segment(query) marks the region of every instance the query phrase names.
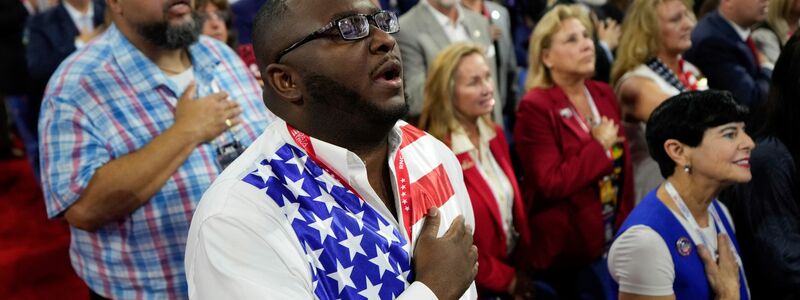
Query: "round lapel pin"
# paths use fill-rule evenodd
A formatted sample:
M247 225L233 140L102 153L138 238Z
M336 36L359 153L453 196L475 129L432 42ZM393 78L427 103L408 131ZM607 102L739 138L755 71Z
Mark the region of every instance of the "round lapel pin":
M692 244L690 240L686 237L681 237L677 240L676 244L676 247L679 254L683 256L688 256L691 254Z

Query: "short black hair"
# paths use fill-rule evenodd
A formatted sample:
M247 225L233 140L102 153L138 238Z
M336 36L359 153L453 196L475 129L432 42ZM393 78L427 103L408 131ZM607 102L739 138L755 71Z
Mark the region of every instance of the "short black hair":
M731 92L710 90L708 91L697 91L681 93L666 100L655 109L648 120L646 130L646 138L650 154L658 164L663 178L673 175L676 164L667 154L664 148L664 143L669 139L674 139L691 147L697 147L702 141L704 134L707 129L733 122L744 122L748 120L749 112L747 107L738 104Z
M254 20L252 34L253 47L256 60L259 70L263 71L266 66L271 63L275 56L277 55L276 42L281 40L281 34L286 26L287 13L288 9L287 0L266 0L257 13Z

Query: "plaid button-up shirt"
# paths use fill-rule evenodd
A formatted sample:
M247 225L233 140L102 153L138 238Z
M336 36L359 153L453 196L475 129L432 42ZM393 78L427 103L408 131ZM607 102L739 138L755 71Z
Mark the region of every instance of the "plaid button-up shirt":
M70 253L73 266L91 289L103 296L120 299L187 298L183 260L186 238L193 212L203 193L222 170L217 163L217 147L231 142L233 135L245 147L250 144L274 117L261 102L261 88L235 53L224 44L202 36L199 41L189 47L198 97L209 95L217 89L228 92L230 98L240 103L242 123L211 142L199 145L158 192L144 205L133 212L126 218L106 224L94 232L87 232L73 227ZM171 126L175 120L175 109L180 93L178 86L128 40L115 26L111 26L105 34L64 61L50 80L43 102L39 126L43 186L48 216L57 217L76 201L99 167L145 146Z

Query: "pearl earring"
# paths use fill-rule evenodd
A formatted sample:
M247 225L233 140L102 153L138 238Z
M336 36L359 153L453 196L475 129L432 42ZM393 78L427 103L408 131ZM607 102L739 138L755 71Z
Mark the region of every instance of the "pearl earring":
M691 166L687 164L688 165L685 165L683 169L684 169L684 172L688 173L686 174L691 174Z

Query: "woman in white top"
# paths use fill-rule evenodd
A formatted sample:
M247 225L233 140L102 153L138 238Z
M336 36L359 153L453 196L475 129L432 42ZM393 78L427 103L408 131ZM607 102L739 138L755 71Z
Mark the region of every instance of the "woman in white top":
M620 100L623 116L623 125L630 144L634 172L635 198L638 203L644 195L659 184L663 179L659 174L657 164L650 158L644 135L646 122L654 108L669 97L685 91L706 89L705 79L701 79L699 70L681 57L682 53L691 47L690 35L695 23L693 15L687 7L692 7L681 0L634 0L629 7L622 26L622 42L617 51L617 59L612 70L612 83Z
M619 299L749 299L749 291L739 255L739 247L727 208L716 199L722 189L732 184L751 181L749 159L755 142L744 132L744 122L747 118L747 108L737 104L729 92L715 91L681 93L665 101L654 110L647 124L647 142L663 176L667 178L663 184L649 193L631 213L622 226L609 251L608 264L611 276L618 285Z

